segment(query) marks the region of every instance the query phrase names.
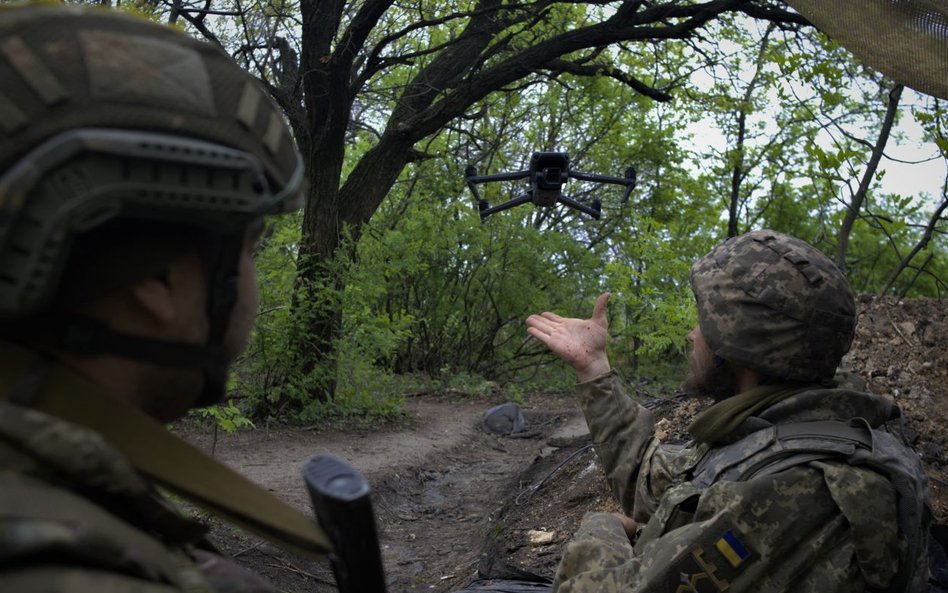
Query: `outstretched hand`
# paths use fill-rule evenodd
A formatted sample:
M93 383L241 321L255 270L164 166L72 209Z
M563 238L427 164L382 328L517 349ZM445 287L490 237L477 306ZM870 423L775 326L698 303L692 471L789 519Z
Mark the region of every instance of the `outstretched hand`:
M607 372L611 369L606 352L606 346L608 342L608 322L606 314L606 307L610 294L604 293L597 298L591 319L564 318L551 312L528 316L526 323L528 333L543 343L555 354L574 369L580 382L587 381Z

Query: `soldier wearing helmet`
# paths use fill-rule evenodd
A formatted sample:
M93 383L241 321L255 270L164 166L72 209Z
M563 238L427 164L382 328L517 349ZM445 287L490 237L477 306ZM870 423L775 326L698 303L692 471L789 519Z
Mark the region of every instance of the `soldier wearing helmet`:
M697 302L698 325L687 337L693 344L685 388L714 396L715 403L701 413L689 428L693 441L686 445L663 444L655 438L652 413L632 401L606 358L608 293L598 297L591 319L569 319L548 312L527 318L528 331L574 368L578 377L578 396L609 484L622 507L623 514L589 513L561 559L553 589L559 593L597 591L748 592L927 591L927 535L931 511L925 476L918 457L888 430L900 420L898 408L886 399L837 385L833 373L852 342L856 318L853 296L846 279L830 260L806 242L764 229L724 241L692 266L691 285Z
M7 591L272 591L263 580L219 556L205 537L205 527L176 513L156 489L160 487L294 550L319 556L330 548L325 535L314 522L170 433L162 426L192 408L213 404L223 397L229 365L245 346L257 307L252 254L267 215L297 209L303 192L303 163L283 118L259 85L219 49L145 20L104 10L35 5L0 9L0 589Z

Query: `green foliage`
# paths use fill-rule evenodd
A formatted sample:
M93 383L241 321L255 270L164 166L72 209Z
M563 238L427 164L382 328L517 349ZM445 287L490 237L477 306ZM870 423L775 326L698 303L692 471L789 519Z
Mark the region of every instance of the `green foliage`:
M472 397L480 397L487 396L496 390L497 385L481 376L465 372L459 372L457 373L445 373L443 380L443 389L448 392L460 394Z
M873 205L872 216L858 220L851 239L853 256L847 262L850 281L856 292L877 292L885 283L902 258L908 254L920 238L921 230L927 223L932 212L919 201L896 195L881 195ZM916 265L920 266L925 263L924 270L910 269L900 275L892 289L895 295L917 294L938 297L946 294L944 279L948 277L948 258L945 253L948 242L944 237L936 236L927 250L917 257Z
M309 423L327 420L377 422L398 416L404 393L441 389L478 398L498 390L519 402L527 391L569 389L573 374L524 333L523 319L546 309L570 316L588 316L597 294L610 290L610 360L626 376L652 379L656 390L677 382L695 315L688 279L690 265L728 233L728 207L734 199L737 229L770 228L801 237L833 256L847 202L857 186L884 114L886 81L866 71L844 51L811 30L797 35L775 28L751 26L747 18L727 18L713 24L704 40L669 42L647 56L635 51L616 52L616 62L648 84L676 87L674 103L657 103L612 78L543 73L522 81L516 89L490 95L463 117L415 147L421 157L406 169L371 220L326 263L325 285L298 287L300 216L287 216L272 222L257 259L262 304L249 349L236 366L234 396L247 415L283 417ZM639 183L629 204L618 204L619 190L571 181L567 193L581 200L603 199L604 219L594 223L561 208L520 207L481 221L462 181L467 163L486 173L524 168L533 150L569 151L576 169L619 175L631 163L638 169ZM856 292L877 292L918 240L931 212L931 196L894 195L881 190L885 170L877 172L851 237L846 265ZM382 124L397 104L392 93L435 56L422 50L457 40L462 21L448 18L442 28L413 30L398 40L392 54L416 55L404 68L383 71L373 81L360 121ZM900 276L893 289L898 294L940 296L948 270L945 235L938 232L915 266ZM330 357L297 348L311 319L339 309L341 331ZM510 34L511 44L532 42L592 17L581 6L556 4L550 10L550 22ZM940 103L914 105L912 114L940 159L945 157L948 120ZM369 125L352 130L343 171L345 176L377 140ZM520 182L482 186L483 195L493 205L525 189ZM384 31L409 27L419 15L408 7L387 11ZM338 383L333 399L319 402L311 395L330 376ZM451 3L424 12L431 19L458 9ZM706 61L696 67L695 47Z
M346 284L311 286L303 293L311 298L293 303L298 262L297 250L300 234L300 214L281 217L269 222L263 243L255 257L259 289L260 309L248 348L236 366L234 391L244 398L252 416L270 416L302 422L321 420L351 421L354 417L370 422L394 418L400 414L400 393L413 388L413 382L401 380L384 370L404 333L405 320L389 317L369 317L365 315L365 300L377 296L372 280L364 277L346 256L346 250L341 250L338 258L322 265L332 266L332 273L325 276L349 280ZM299 352L300 328L307 327L308 317L324 310L331 310L340 302L345 302L345 330L333 357L320 356L318 352ZM323 380L331 374L337 377L336 396L330 401L314 400L312 395Z
M636 206L618 204L608 188L571 184L571 195L603 198L606 217L602 222L585 221L562 209L517 208L479 222L471 201L461 186L465 161L448 156L418 164L395 189L365 230L358 247L356 284L348 286L361 305L346 308L370 319L403 320L389 336L402 343L392 361L395 372L447 377L446 385L472 377L490 377L515 394L531 389L558 389L571 385L574 378L535 343L526 341L522 322L529 314L551 309L569 315L588 315L596 296L605 289L614 292L611 308L614 359L618 367L634 374L641 364L653 369L685 348L684 336L694 323L692 299L685 279L691 262L711 246L715 212L712 203L692 198L702 191L681 161L685 158L676 138L684 121L667 109L655 109L650 100L642 102L642 112L625 107L642 99L621 86L604 80L561 76L557 83L536 88L529 102L522 95L510 95L484 105L485 117L474 124L479 137L500 138L500 146L471 158L485 172L523 168L532 148L568 150L578 168L615 174L635 162L642 180L635 192ZM495 204L523 185L484 185L483 196ZM456 154L458 139L445 134L425 148L426 152L449 150Z
M231 434L241 428L254 428L253 422L234 404L232 400L228 400L227 402L214 406L193 410L191 413L195 416L205 419L213 419L217 426L227 434Z

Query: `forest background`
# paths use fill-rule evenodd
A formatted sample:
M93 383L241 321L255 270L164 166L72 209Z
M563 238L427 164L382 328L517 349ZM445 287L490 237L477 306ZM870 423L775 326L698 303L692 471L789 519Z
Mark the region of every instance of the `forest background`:
M944 298L948 276L945 218L948 113L942 101L910 91L865 67L783 3L750 0L585 2L579 1L283 0L126 0L120 5L216 43L259 79L283 109L307 162L310 187L305 210L271 221L256 257L262 302L250 347L236 365L229 404L207 412L229 430L262 418L307 422L356 418L371 424L399 414L402 396L447 388L474 395L499 388L514 402L526 391L565 389L572 376L524 334L523 318L544 309L583 317L601 291L610 291L610 357L620 372L659 394L679 378L695 313L687 278L691 263L723 238L761 227L786 232L816 245L845 269L856 292ZM485 174L524 169L533 151L568 151L574 169L617 176L634 165L639 181L627 204L619 203L621 189L572 181L564 189L581 200L601 199L604 215L598 222L563 208L518 207L481 221L463 178L468 164ZM481 186L492 205L526 189L523 183Z

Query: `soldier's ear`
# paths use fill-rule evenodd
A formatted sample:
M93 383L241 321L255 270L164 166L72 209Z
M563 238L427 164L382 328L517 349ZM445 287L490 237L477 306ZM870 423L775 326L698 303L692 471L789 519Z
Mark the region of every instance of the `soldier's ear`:
M198 252L192 251L172 261L161 272L137 281L129 286L130 295L140 312L146 315L149 321L157 326L166 330L173 330L172 326L182 329L189 329L205 311L206 301L206 282L203 261Z
M158 275L137 281L129 287L132 298L141 310L160 325L167 325L173 323L178 314L176 305L168 279L169 271L165 271Z

